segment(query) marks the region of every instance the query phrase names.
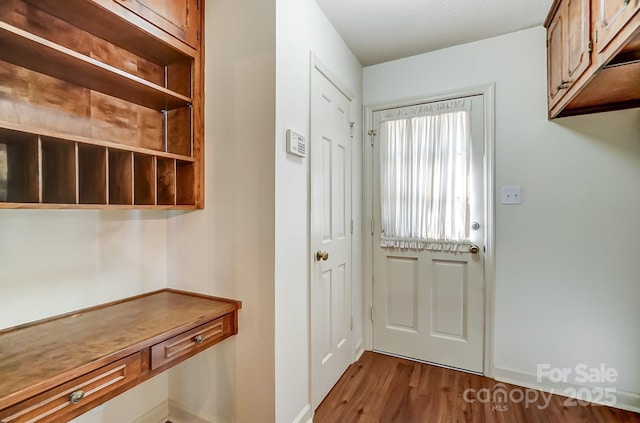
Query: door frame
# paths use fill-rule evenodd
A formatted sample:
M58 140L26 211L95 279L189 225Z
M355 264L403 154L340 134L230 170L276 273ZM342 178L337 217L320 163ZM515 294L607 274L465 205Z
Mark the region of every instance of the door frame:
M313 72L319 72L345 96L350 101L350 119L355 122L359 117L353 116L353 102L356 96L340 80L312 51L310 51L309 60L310 65L309 70L309 121L311 124L311 114L313 111L311 105L312 98L311 85L311 80L313 77ZM311 258L308 263L308 329L309 365L308 369L309 381L309 389L308 394L311 417L315 411L313 403L314 382L313 373L313 345L312 320L313 316L312 309L312 296L313 270L314 263ZM308 253L307 257L312 257L313 252L311 232L311 191L312 187L311 160L311 149L308 148L309 153L308 157L309 163L307 167L308 195L307 201L308 213L308 223L307 227L308 235ZM351 299L350 306L352 323L353 322L354 300L355 295L360 295L360 293L354 293L353 288L353 233L351 233L350 250L350 279ZM351 220L353 223L353 205L354 201L353 194L353 186L354 176L362 176L353 174L353 147L354 137L352 128L351 135L351 171L350 175L352 190L351 198L349 200L351 203ZM356 360L355 343L356 341L353 336L353 324L352 324L349 350L351 353L350 362L352 363ZM309 131L309 144L313 141Z
M486 251L484 255L484 338L483 375L493 378L494 368L493 356L494 344L494 307L495 285L495 82L421 97L403 99L381 103L364 105L365 124L363 130L364 149L363 154L363 268L363 332L365 339L365 348L371 351L373 347L373 323L372 319L373 299L373 152L369 130L373 129L373 113L380 110L479 95L483 95L484 113L484 192L485 202L484 206L486 222L484 232Z

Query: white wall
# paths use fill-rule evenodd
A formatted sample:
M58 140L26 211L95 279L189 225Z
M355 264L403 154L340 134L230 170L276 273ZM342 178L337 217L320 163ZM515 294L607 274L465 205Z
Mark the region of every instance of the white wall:
M275 0L223 0L206 2L205 89L205 209L186 213L174 213L168 223L168 284L173 287L242 300L243 308L239 314L239 334L188 360L170 371L170 398L191 412L216 423L245 423L274 421L274 263L275 163L274 152L275 112Z
M353 213L356 230L353 237L353 250L354 314L358 326L353 338L357 341L362 340L361 309L362 236L361 231L361 162L362 158L361 137L361 67L313 0L278 0L276 23L277 45L275 154L276 172L275 271L276 422L306 421L310 417L309 332L309 269L310 263L308 218L309 212L309 158L301 158L286 154L286 130L290 129L303 135L309 140L310 100L310 51L314 54L356 98L351 103L351 118L355 123L353 145Z
M166 287L166 212L49 210L0 210L0 315L0 329ZM162 374L137 387L138 396L125 396L108 402L103 410L81 417L80 421L109 422L108 416L116 414L130 421L165 400L168 394L167 377Z
M364 68L364 104L372 104L441 93L490 82L496 82L496 185L522 185L524 204L517 206L496 205L495 377L525 384L535 383L536 365L540 363L572 368L582 363L594 368L602 363L619 371L618 399L640 409L640 306L640 262L636 243L640 236L640 137L640 109L613 112L548 121L546 117L546 75L545 30L539 27L499 37L371 67Z

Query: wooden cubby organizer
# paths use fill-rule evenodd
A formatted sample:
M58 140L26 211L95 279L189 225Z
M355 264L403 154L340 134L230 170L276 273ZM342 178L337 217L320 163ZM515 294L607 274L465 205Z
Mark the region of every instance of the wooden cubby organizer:
M0 11L0 149L0 208L203 208L203 66L201 51L202 20L199 1L187 0L168 2L172 8L188 7L190 25L197 21L199 26L186 41L164 30L140 14L132 13L130 3L107 0L5 0Z

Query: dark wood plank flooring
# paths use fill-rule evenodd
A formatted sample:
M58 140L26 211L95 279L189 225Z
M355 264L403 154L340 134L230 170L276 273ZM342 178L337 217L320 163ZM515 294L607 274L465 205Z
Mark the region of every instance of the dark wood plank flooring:
M640 423L640 414L609 407L580 403L568 398L501 383L484 377L366 351L359 361L350 366L316 411L313 419L313 423L439 423L443 422L478 423L569 423L573 422L606 423L613 422ZM501 397L497 394L502 391L506 396Z

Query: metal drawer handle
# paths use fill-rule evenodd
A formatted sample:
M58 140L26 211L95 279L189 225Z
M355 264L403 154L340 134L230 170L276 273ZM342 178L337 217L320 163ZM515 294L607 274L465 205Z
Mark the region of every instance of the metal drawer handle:
M78 390L71 393L69 399L70 397L70 402L73 404L77 404L84 398L85 394L85 392L81 390Z
M202 335L198 335L194 337L194 341L199 344L203 342L204 341L204 337Z

